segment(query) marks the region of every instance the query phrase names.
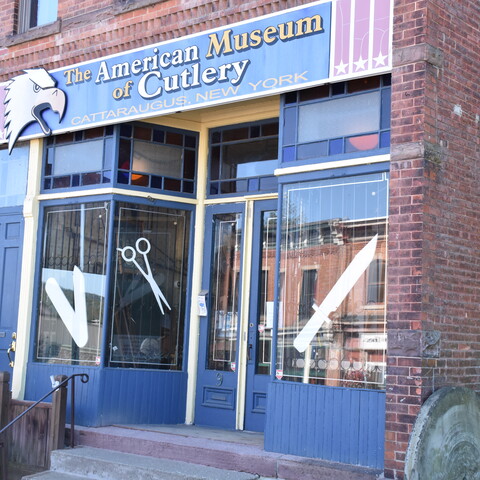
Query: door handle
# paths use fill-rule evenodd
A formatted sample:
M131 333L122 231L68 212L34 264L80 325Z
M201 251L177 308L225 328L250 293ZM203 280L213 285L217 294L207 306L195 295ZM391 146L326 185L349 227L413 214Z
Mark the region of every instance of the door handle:
M251 351L253 347L254 346L250 343L248 346L247 355L247 360L250 361L252 360L251 355Z
M9 354L16 351L16 332L13 332L12 335L12 342L11 342L7 351L8 361L9 359L9 365L12 369L14 366L14 361Z

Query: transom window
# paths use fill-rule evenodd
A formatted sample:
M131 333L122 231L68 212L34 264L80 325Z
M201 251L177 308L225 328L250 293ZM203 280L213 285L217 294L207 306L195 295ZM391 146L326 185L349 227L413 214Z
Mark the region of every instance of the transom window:
M284 95L284 123L282 139L282 163L301 162L305 163L331 161L333 156L355 157L387 152L390 145L390 75L385 75L321 86Z
M100 127L84 131L49 137L47 141L44 170L43 190L74 189L109 184L135 189L173 192L193 196L195 192L195 185L197 146L197 133L144 124L125 124L117 126Z
M117 183L162 190L166 190L190 194L194 194L194 183L196 164L196 155L197 137L193 133L167 129L162 127L143 125L127 125L120 126L120 134Z
M277 379L322 385L378 389L384 388L386 362L385 279L384 259L386 254L387 236L388 179L386 172L320 180L284 185L283 192L282 236L280 254L280 295L277 346ZM354 283L350 276L357 278ZM375 309L370 305L375 301Z
M274 169L278 167L278 119L250 124L236 125L210 130L210 195L244 193L263 191L275 191L277 187L277 181L273 174Z
M48 136L44 167L44 180L43 184L44 190L49 190L105 184L112 181L111 163L114 153L114 128L110 127L101 127L89 130L49 137Z

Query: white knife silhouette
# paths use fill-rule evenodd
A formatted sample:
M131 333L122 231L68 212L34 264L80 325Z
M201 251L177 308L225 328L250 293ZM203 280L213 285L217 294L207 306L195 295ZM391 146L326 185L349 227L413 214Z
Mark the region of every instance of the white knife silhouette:
M45 290L57 312L75 342L80 348L85 346L88 341L88 329L86 303L85 284L84 276L81 270L76 266L74 266L73 274L73 286L75 310L73 309L57 281L55 278L50 278L46 281Z
M376 250L378 235L377 233L356 255L319 306L314 304L312 308L316 311L308 321L294 341L294 347L301 353L305 351L312 340L324 323L330 324L331 321L328 315L337 309L372 261Z

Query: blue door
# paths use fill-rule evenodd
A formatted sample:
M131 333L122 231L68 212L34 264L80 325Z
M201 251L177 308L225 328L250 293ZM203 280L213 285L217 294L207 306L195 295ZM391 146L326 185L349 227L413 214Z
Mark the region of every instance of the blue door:
M249 220L248 239L245 235L245 204L216 205L207 207L206 218L203 288L207 293L207 313L201 320L195 423L229 429L242 428L263 432L264 424L267 386L270 376L271 329L273 325L273 307L276 213L276 201L256 202L253 211L253 218ZM239 393L245 397L244 425L239 425L239 419L243 417L238 414ZM245 266L242 255L246 244L251 254L251 265ZM240 377L246 385L239 385L239 363L246 366L246 373ZM241 312L241 305L247 306L249 312ZM251 275L250 282L244 282L245 275ZM248 291L242 291L242 285L248 285ZM240 358L239 351L244 352L245 358ZM241 319L249 324L242 326Z
M6 208L0 210L0 371L12 371L14 356L15 342L17 323L21 269L21 256L23 237L23 217L19 208Z

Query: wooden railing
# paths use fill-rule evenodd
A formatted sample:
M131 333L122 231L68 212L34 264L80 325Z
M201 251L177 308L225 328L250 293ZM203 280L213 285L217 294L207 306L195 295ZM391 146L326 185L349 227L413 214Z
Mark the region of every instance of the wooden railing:
M0 442L1 480L8 480L8 461L48 469L50 464L50 455L51 451L64 448L65 440L66 409L67 401L67 385L71 381L71 403L70 407L71 415L71 446L73 447L74 432L75 386L75 377L80 375L82 383L87 383L89 378L87 374L75 374L68 377L61 375L54 378L54 385L51 391L35 402L12 400L9 386L10 376L9 372L0 372ZM42 401L52 395L52 403L47 403Z

